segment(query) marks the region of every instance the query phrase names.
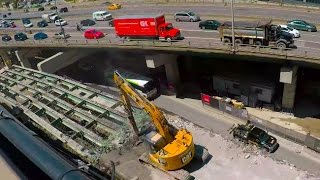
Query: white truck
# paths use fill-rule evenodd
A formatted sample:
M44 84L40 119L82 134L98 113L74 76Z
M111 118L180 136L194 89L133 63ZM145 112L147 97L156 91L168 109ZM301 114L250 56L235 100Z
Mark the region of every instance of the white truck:
M111 20L112 18L111 12L110 14L108 11L97 11L92 14L92 18L96 21L102 21Z
M56 13L51 13L47 14L43 14L42 16L42 20L43 18L46 22L50 23L56 21L57 19L61 19L60 18Z

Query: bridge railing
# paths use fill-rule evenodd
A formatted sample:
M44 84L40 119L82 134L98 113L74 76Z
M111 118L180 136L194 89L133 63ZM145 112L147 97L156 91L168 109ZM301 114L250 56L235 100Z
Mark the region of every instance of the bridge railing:
M156 49L164 50L183 51L188 50L202 52L215 52L220 51L224 53L233 54L244 54L249 53L253 54L258 53L258 54L267 56L268 55L276 56L286 58L301 58L313 60L320 60L318 53L310 51L301 50L297 49L283 49L273 48L266 46L259 46L242 44L236 45L235 49L233 50L230 45L219 42L201 41L185 41L187 40L179 41L166 42L155 40L149 40L135 39L130 41L117 39L102 39L98 40L92 39L93 40L81 39L69 39L65 40L61 39L57 40L55 39L33 40L29 39L25 41L16 41L12 40L7 42L0 41L0 47L84 47L82 46L91 47L124 47L129 48Z

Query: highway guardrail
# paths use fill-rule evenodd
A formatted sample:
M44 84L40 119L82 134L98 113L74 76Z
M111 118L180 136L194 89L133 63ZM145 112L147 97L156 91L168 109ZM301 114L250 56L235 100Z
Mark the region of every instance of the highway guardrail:
M178 41L166 42L155 40L140 40L142 39L127 41L129 40L117 39L94 39L90 40L86 39L76 39L78 40L69 39L65 40L61 39L57 40L53 39L35 40L29 39L25 41L16 41L12 40L7 42L0 41L0 47L78 47L99 48L103 47L124 48L147 49L154 50L181 51L189 51L207 53L222 53L227 54L248 55L260 57L266 57L282 59L286 59L310 62L320 63L320 58L317 52L307 51L296 49L284 49L272 48L264 46L244 45L237 45L234 50L230 45L225 45L221 43L217 42L203 41L190 41L184 40Z

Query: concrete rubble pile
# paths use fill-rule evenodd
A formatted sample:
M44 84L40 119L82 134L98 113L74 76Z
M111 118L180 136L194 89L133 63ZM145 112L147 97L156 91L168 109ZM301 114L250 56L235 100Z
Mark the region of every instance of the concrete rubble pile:
M319 180L320 178L308 172L296 168L294 164L291 164L284 160L280 161L274 159L267 153L254 146L244 144L234 140L230 137L222 137L221 135L213 133L213 132L197 126L190 122L184 120L180 117L175 115L165 114L168 122L178 128L182 128L183 127L189 130L193 135L195 142L207 148L213 157L208 163L198 170L191 173L196 179L212 179L213 176L216 179L237 179L242 180L249 179L310 179Z

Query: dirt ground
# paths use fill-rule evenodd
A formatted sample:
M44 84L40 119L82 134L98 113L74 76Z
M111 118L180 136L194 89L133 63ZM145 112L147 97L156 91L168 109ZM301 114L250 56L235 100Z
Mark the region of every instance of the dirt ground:
M7 180L17 180L21 179L19 177L10 166L6 161L1 155L0 153L0 177L1 177L0 179Z
M266 154L262 154L261 151L254 147L246 146L239 142L227 140L219 135L215 134L196 126L192 123L182 121L179 116L166 115L169 122L178 127L185 127L194 135L195 143L206 147L212 156L211 160L205 165L199 165L190 170L191 174L197 179L205 180L218 179L229 179L240 180L255 179L259 180L286 179L293 179L297 180L304 179L315 179L319 180L320 178L301 170L297 169L293 164L289 164L285 161L276 161L274 160Z

